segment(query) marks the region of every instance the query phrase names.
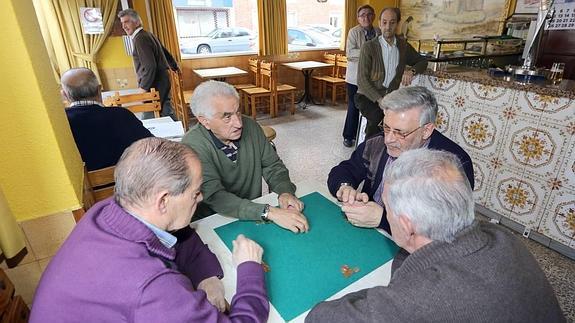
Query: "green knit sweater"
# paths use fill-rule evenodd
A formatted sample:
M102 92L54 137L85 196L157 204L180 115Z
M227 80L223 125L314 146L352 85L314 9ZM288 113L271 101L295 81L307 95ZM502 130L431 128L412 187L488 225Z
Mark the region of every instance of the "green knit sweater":
M196 212L195 217L202 217L214 213L246 220L259 220L264 208L264 204L255 203L250 200L260 197L262 193L262 176L273 192L278 194L287 193L295 193L296 186L290 181L289 172L265 136L259 124L247 117L242 117L243 127L236 163L232 162L214 143L208 130L199 123L192 127L181 142L195 150L201 160L203 177L202 190L204 200Z

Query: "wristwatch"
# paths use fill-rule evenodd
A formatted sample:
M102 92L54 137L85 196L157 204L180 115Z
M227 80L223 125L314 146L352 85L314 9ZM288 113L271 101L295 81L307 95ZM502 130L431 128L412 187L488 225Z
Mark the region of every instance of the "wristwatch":
M414 76L418 73L417 72L413 67L411 70L411 72L412 72Z
M267 222L269 222L270 221L268 217L269 215L270 205L268 204L266 204L262 212L261 217L262 221Z
M340 183L340 188L343 186L353 186L351 184L347 182L342 182L344 183Z

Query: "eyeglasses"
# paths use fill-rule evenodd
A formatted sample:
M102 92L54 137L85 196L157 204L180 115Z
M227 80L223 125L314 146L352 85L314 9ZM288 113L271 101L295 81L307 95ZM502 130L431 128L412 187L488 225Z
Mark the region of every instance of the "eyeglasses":
M383 124L383 119L378 125L381 131L382 130L385 135L389 135L391 132L396 137L400 139L404 140L413 133L424 126L428 123L421 125L413 130L406 133L401 133L395 130L394 130L388 126Z

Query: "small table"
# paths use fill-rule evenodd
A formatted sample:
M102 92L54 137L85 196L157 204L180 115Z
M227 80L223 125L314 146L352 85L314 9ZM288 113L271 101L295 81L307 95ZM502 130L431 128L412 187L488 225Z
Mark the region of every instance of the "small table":
M224 277L222 280L225 290L225 296L229 303L236 292L236 269L232 260L232 255L230 251L215 231L216 228L238 220L234 218L227 217L216 214L196 221L190 224L197 232L204 242L217 257L221 265L224 272ZM391 276L391 265L393 260L390 260L360 279L354 282L328 298L330 300L339 298L349 293L370 287L386 285L389 283ZM325 186L313 181L309 181L298 184L296 194L298 196L302 196L312 192L319 192L330 200L336 202L326 189ZM277 205L277 194L271 193L254 200L259 203L267 203L271 205ZM279 313L271 302L268 322L284 322ZM309 311L307 311L294 318L291 322L303 322ZM373 249L382 248L374 245ZM386 233L380 231L384 235L389 237ZM319 247L310 245L310 248Z
M281 64L289 68L301 71L303 74L305 83L304 92L303 96L299 99L297 103L299 104L303 102L304 103L302 107L304 110L308 104L312 104L317 105L317 104L313 99L311 92L311 85L310 78L312 74L314 69L318 68L329 67L334 66L331 64L315 61L302 61L298 62L294 62Z
M223 67L219 68L199 69L192 70L199 76L204 79L213 79L213 80L225 82L226 78L231 77L247 75L248 72L238 68L234 67Z

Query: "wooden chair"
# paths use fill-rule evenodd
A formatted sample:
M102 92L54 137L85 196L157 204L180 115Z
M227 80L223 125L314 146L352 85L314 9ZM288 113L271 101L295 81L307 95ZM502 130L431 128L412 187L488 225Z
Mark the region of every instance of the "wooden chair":
M155 118L159 118L161 109L160 96L159 92L152 88L148 92L133 94L121 95L118 91L112 96L104 100L104 105L111 107L122 107L126 108L134 113L141 112L154 112Z
M82 195L83 205L82 209L76 210L72 213L77 223L88 209L94 205L95 203L105 199L113 195L114 191L114 174L115 166L106 167L106 168L90 171L85 170L84 173L83 196Z
M244 107L249 107L249 110L253 119L256 119L257 112L257 108L256 104L258 99L263 102L265 98L269 103L269 111L271 118L275 117L275 112L276 110L274 105L275 91L276 89L274 77L274 64L271 62L260 61L260 66L259 81L260 83L258 87L249 88L245 88L241 90L244 103Z
M181 121L185 131L187 131L190 125L191 117L190 108L184 97L183 84L183 79L181 71L177 71L169 70L170 79L171 83L171 101L173 110L176 117L179 121Z
M21 296L14 296L15 288L13 284L2 269L0 269L0 323L23 323L28 321L30 311Z
M249 58L249 62L248 73L252 80L250 83L237 84L233 85L235 89L239 92L240 98L240 105L244 104L243 103L243 93L241 90L249 88L254 88L260 86L260 76L259 78L260 70L260 60L257 58ZM245 114L249 114L249 106L244 105L243 109Z
M337 91L338 88L343 88L345 91L345 70L347 66L347 59L343 55L334 54L328 53L324 53L324 62L333 65L328 75L322 75L314 76L313 79L318 81L319 85L320 95L322 102L325 102L325 97L327 93L327 89L331 89L331 100L333 105L336 105ZM338 56L343 56L341 60L338 59Z
M297 90L297 88L291 85L285 84L280 84L277 80L277 65L273 62L274 76L274 84L276 84L276 90L275 92L276 98L274 101L275 105L274 107L275 111L274 115L278 115L279 111L279 99L278 101L280 95L287 96L291 97L290 112L292 115L295 114L295 93Z

